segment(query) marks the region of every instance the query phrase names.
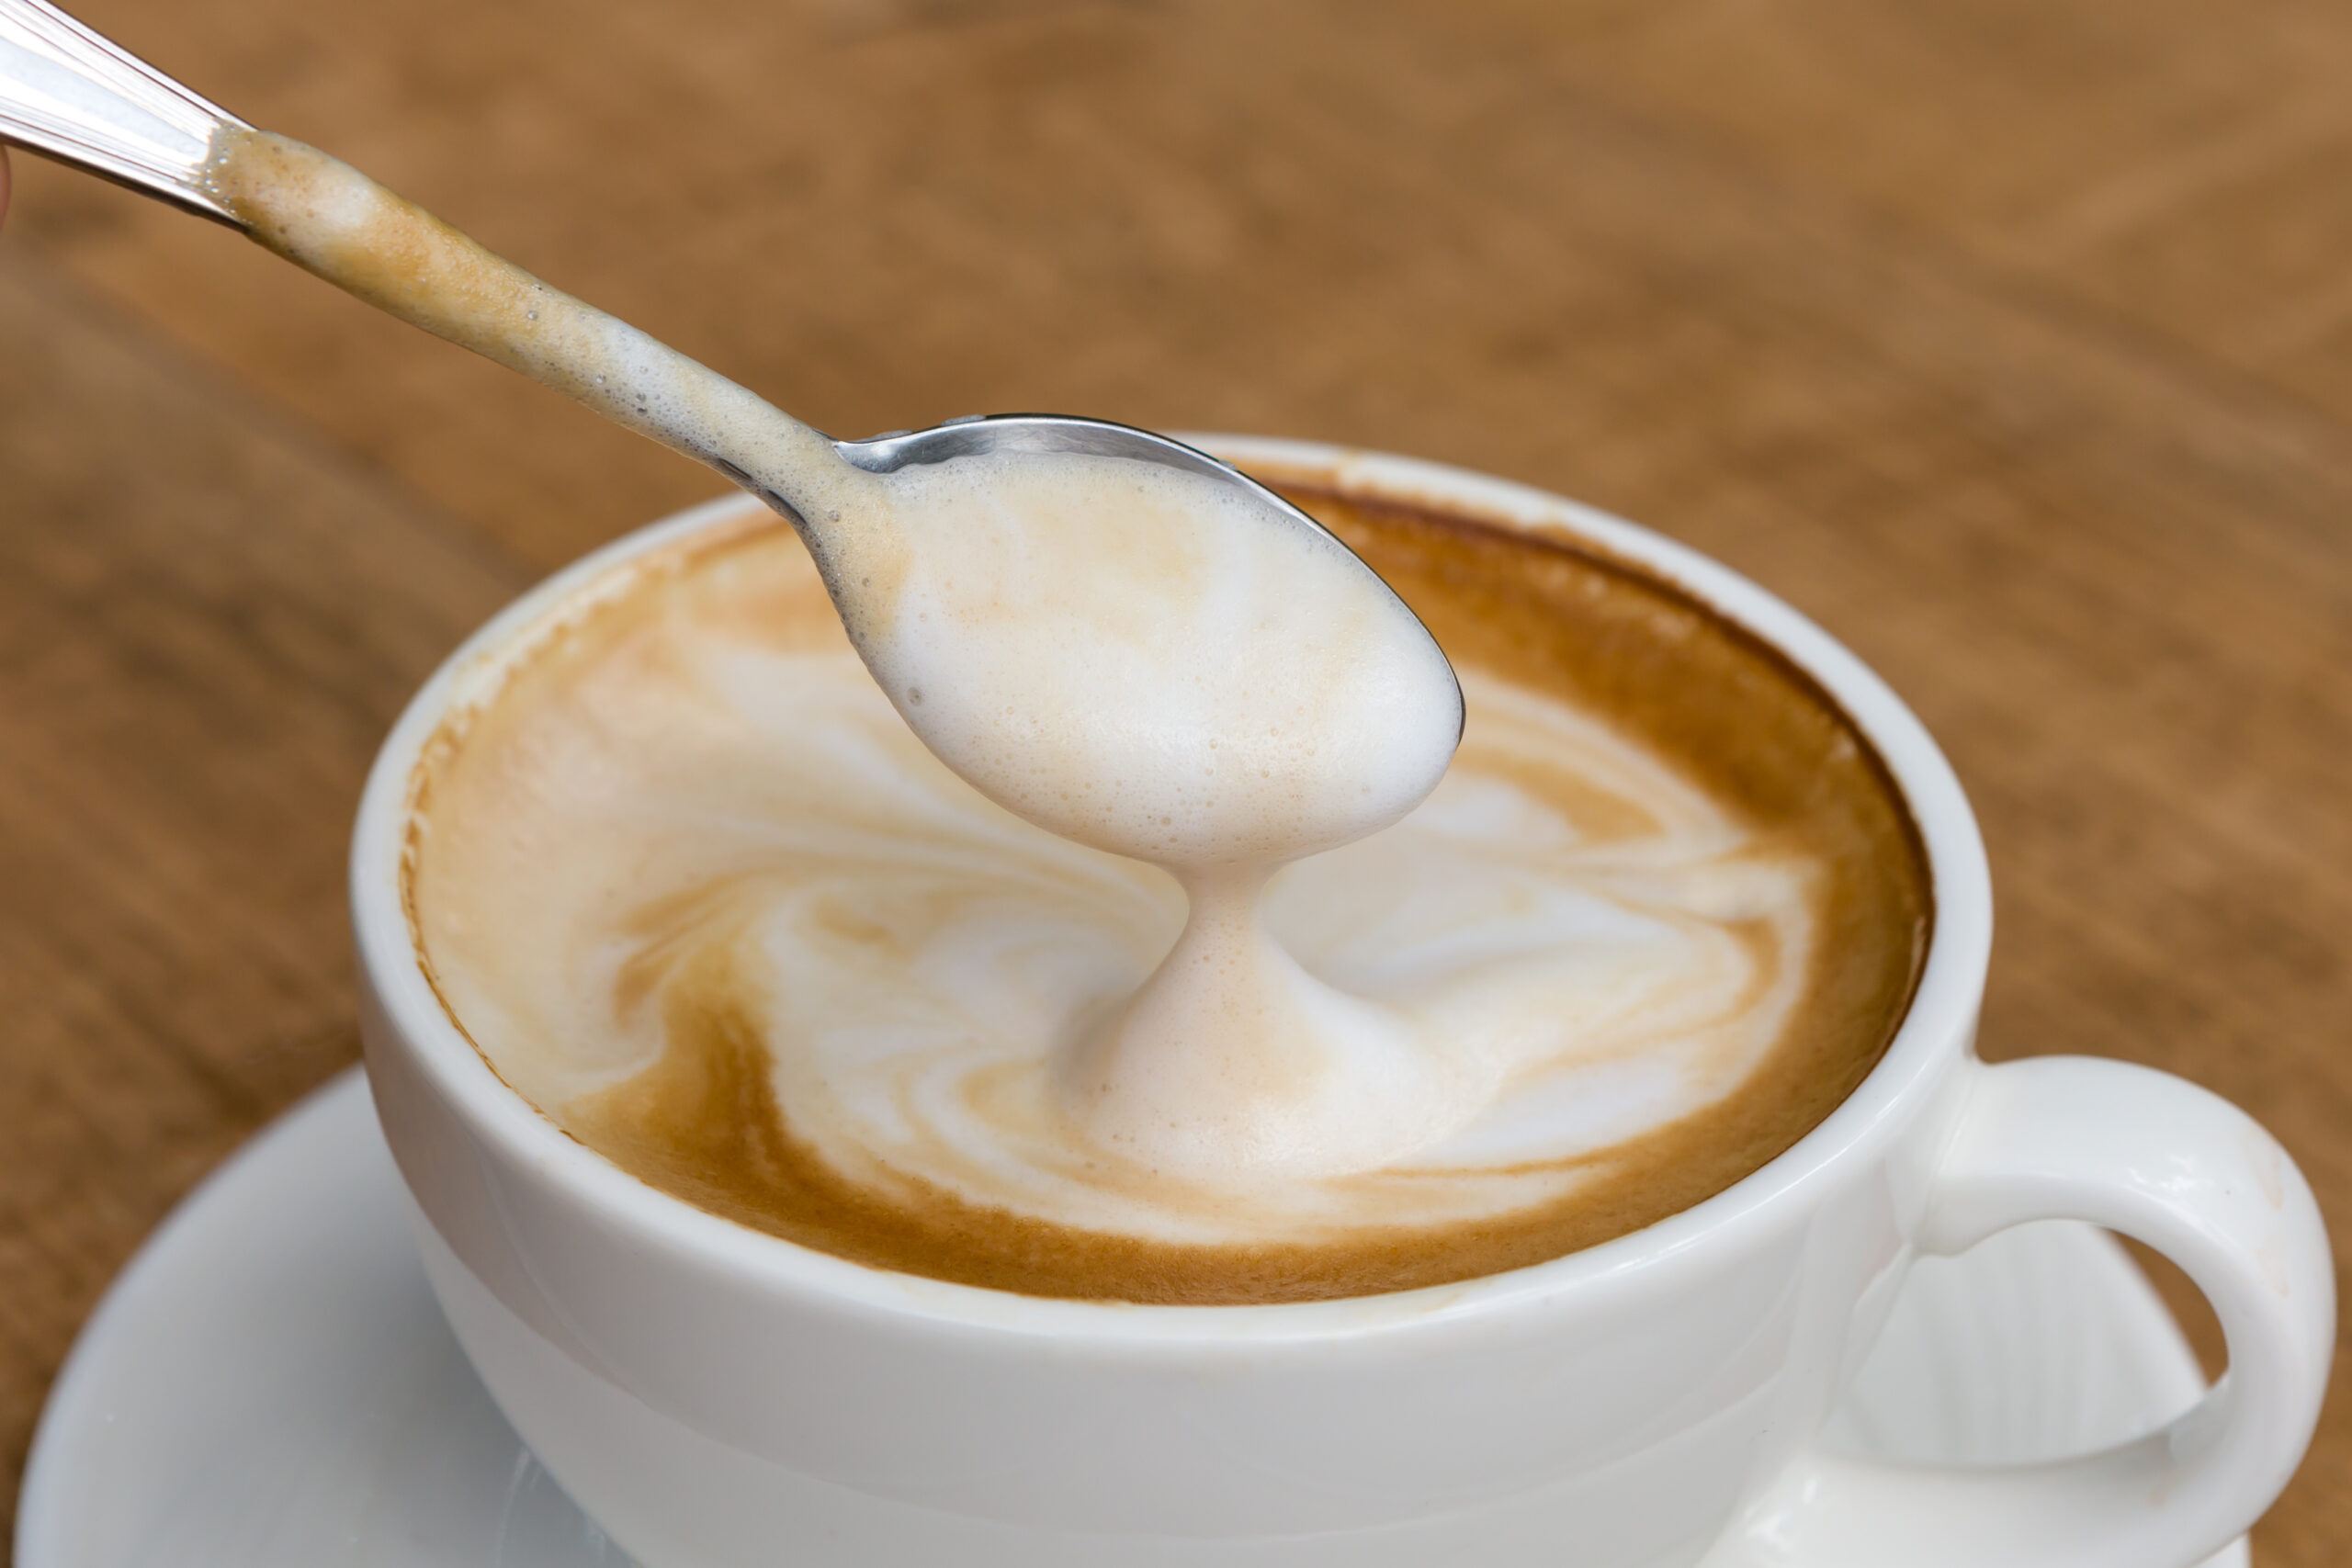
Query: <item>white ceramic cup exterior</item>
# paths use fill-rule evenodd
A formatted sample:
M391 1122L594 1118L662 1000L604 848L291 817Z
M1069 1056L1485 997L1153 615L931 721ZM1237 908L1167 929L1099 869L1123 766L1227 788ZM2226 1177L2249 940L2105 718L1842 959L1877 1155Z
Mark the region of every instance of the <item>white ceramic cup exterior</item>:
M508 1418L576 1500L648 1567L1274 1568L1545 1564L1545 1568L1654 1568L1713 1562L2185 1568L2244 1531L2284 1486L2313 1430L2333 1345L2333 1272L2309 1187L2276 1142L2240 1111L2179 1079L2107 1061L2052 1057L1987 1068L1972 1051L1990 942L1990 890L1981 841L1958 781L1918 722L1867 668L1792 610L1722 567L1650 533L1552 495L1430 464L1292 443L1204 436L1200 443L1245 466L1583 538L1690 589L1809 671L1870 735L1907 796L1932 863L1937 929L1917 998L1885 1057L1845 1104L1782 1156L1723 1193L1639 1233L1532 1268L1446 1287L1339 1302L1247 1307L1148 1307L1032 1298L877 1271L741 1228L650 1189L568 1138L504 1086L447 1019L414 962L399 880L412 769L444 712L493 677L512 637L616 560L752 507L731 497L650 526L560 572L486 626L423 688L378 757L360 810L351 865L368 1066L386 1134L417 1204L427 1270L458 1338ZM1873 1339L1909 1261L2036 1218L2086 1218L2142 1239L2181 1264L2215 1303L2226 1333L2231 1371L2194 1411L2138 1444L2071 1461L1995 1472L1896 1470L1833 1460L1811 1441Z

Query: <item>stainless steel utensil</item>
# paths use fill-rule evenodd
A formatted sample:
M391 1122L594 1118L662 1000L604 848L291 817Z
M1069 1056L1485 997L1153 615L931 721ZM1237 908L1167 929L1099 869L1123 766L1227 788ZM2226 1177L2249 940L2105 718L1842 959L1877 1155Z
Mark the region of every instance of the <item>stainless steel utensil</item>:
M42 0L0 0L0 138L234 227L236 222L199 185L215 130L243 123Z

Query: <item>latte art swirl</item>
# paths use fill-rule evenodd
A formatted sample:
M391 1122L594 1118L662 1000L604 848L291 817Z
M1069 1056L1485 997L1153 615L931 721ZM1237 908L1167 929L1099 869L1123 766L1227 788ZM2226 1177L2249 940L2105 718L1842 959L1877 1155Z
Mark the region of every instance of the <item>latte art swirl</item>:
M1468 722L1451 772L1424 803L1387 829L1281 870L1264 899L1262 934L1323 995L1375 1020L1410 1073L1413 1122L1372 1162L1173 1167L1083 1114L1086 1058L1201 910L1169 873L1045 832L985 797L923 748L847 643L805 550L780 526L753 526L631 564L517 649L421 773L412 894L422 953L447 1006L504 1079L575 1135L649 1179L723 1214L857 1258L1020 1290L1180 1300L1269 1299L1389 1288L1533 1259L1671 1211L1728 1160L1757 1161L1756 1101L1782 1144L1877 1050L1915 931L1868 953L1865 1014L1830 1053L1838 1082L1790 1089L1838 987L1823 985L1825 948L1852 926L1851 860L1817 832L1757 818L1610 717L1472 661L1462 668ZM1244 1018L1214 1069L1246 1080L1296 1066ZM1210 1087L1216 1106L1285 1103L1314 1087L1224 1078ZM1156 1085L1172 1123L1187 1085Z

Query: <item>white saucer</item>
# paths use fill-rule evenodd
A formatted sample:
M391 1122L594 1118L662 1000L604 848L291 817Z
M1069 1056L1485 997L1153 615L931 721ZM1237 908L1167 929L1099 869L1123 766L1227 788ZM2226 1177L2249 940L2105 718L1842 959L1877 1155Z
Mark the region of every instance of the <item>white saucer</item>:
M15 1547L17 1568L586 1568L628 1562L542 1472L495 1409L447 1331L413 1253L404 1197L356 1069L300 1104L197 1190L137 1256L86 1325L48 1401L23 1483ZM2052 1224L2007 1233L1960 1259L1920 1263L1830 1437L1849 1451L1921 1461L1990 1461L2050 1458L2136 1435L2188 1407L2203 1387L2192 1353L2154 1292L2118 1245L2086 1226ZM2208 1568L2246 1568L2243 1541Z

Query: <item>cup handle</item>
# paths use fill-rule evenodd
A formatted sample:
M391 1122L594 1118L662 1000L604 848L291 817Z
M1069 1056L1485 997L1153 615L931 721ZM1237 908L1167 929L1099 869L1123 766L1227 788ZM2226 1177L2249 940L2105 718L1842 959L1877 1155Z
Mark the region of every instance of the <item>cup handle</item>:
M2182 1079L2145 1068L2097 1058L2050 1057L1981 1067L1937 1172L1917 1243L1922 1252L1954 1255L2010 1226L2045 1219L2082 1219L2143 1241L2180 1266L2212 1303L2226 1337L2229 1369L2196 1406L2158 1432L2100 1452L2039 1464L1973 1468L1889 1465L1805 1450L1747 1514L1720 1560L1767 1568L2188 1568L2241 1536L2285 1487L2314 1431L2334 1345L2335 1297L2330 1246L2308 1183L2278 1143L2241 1110Z

